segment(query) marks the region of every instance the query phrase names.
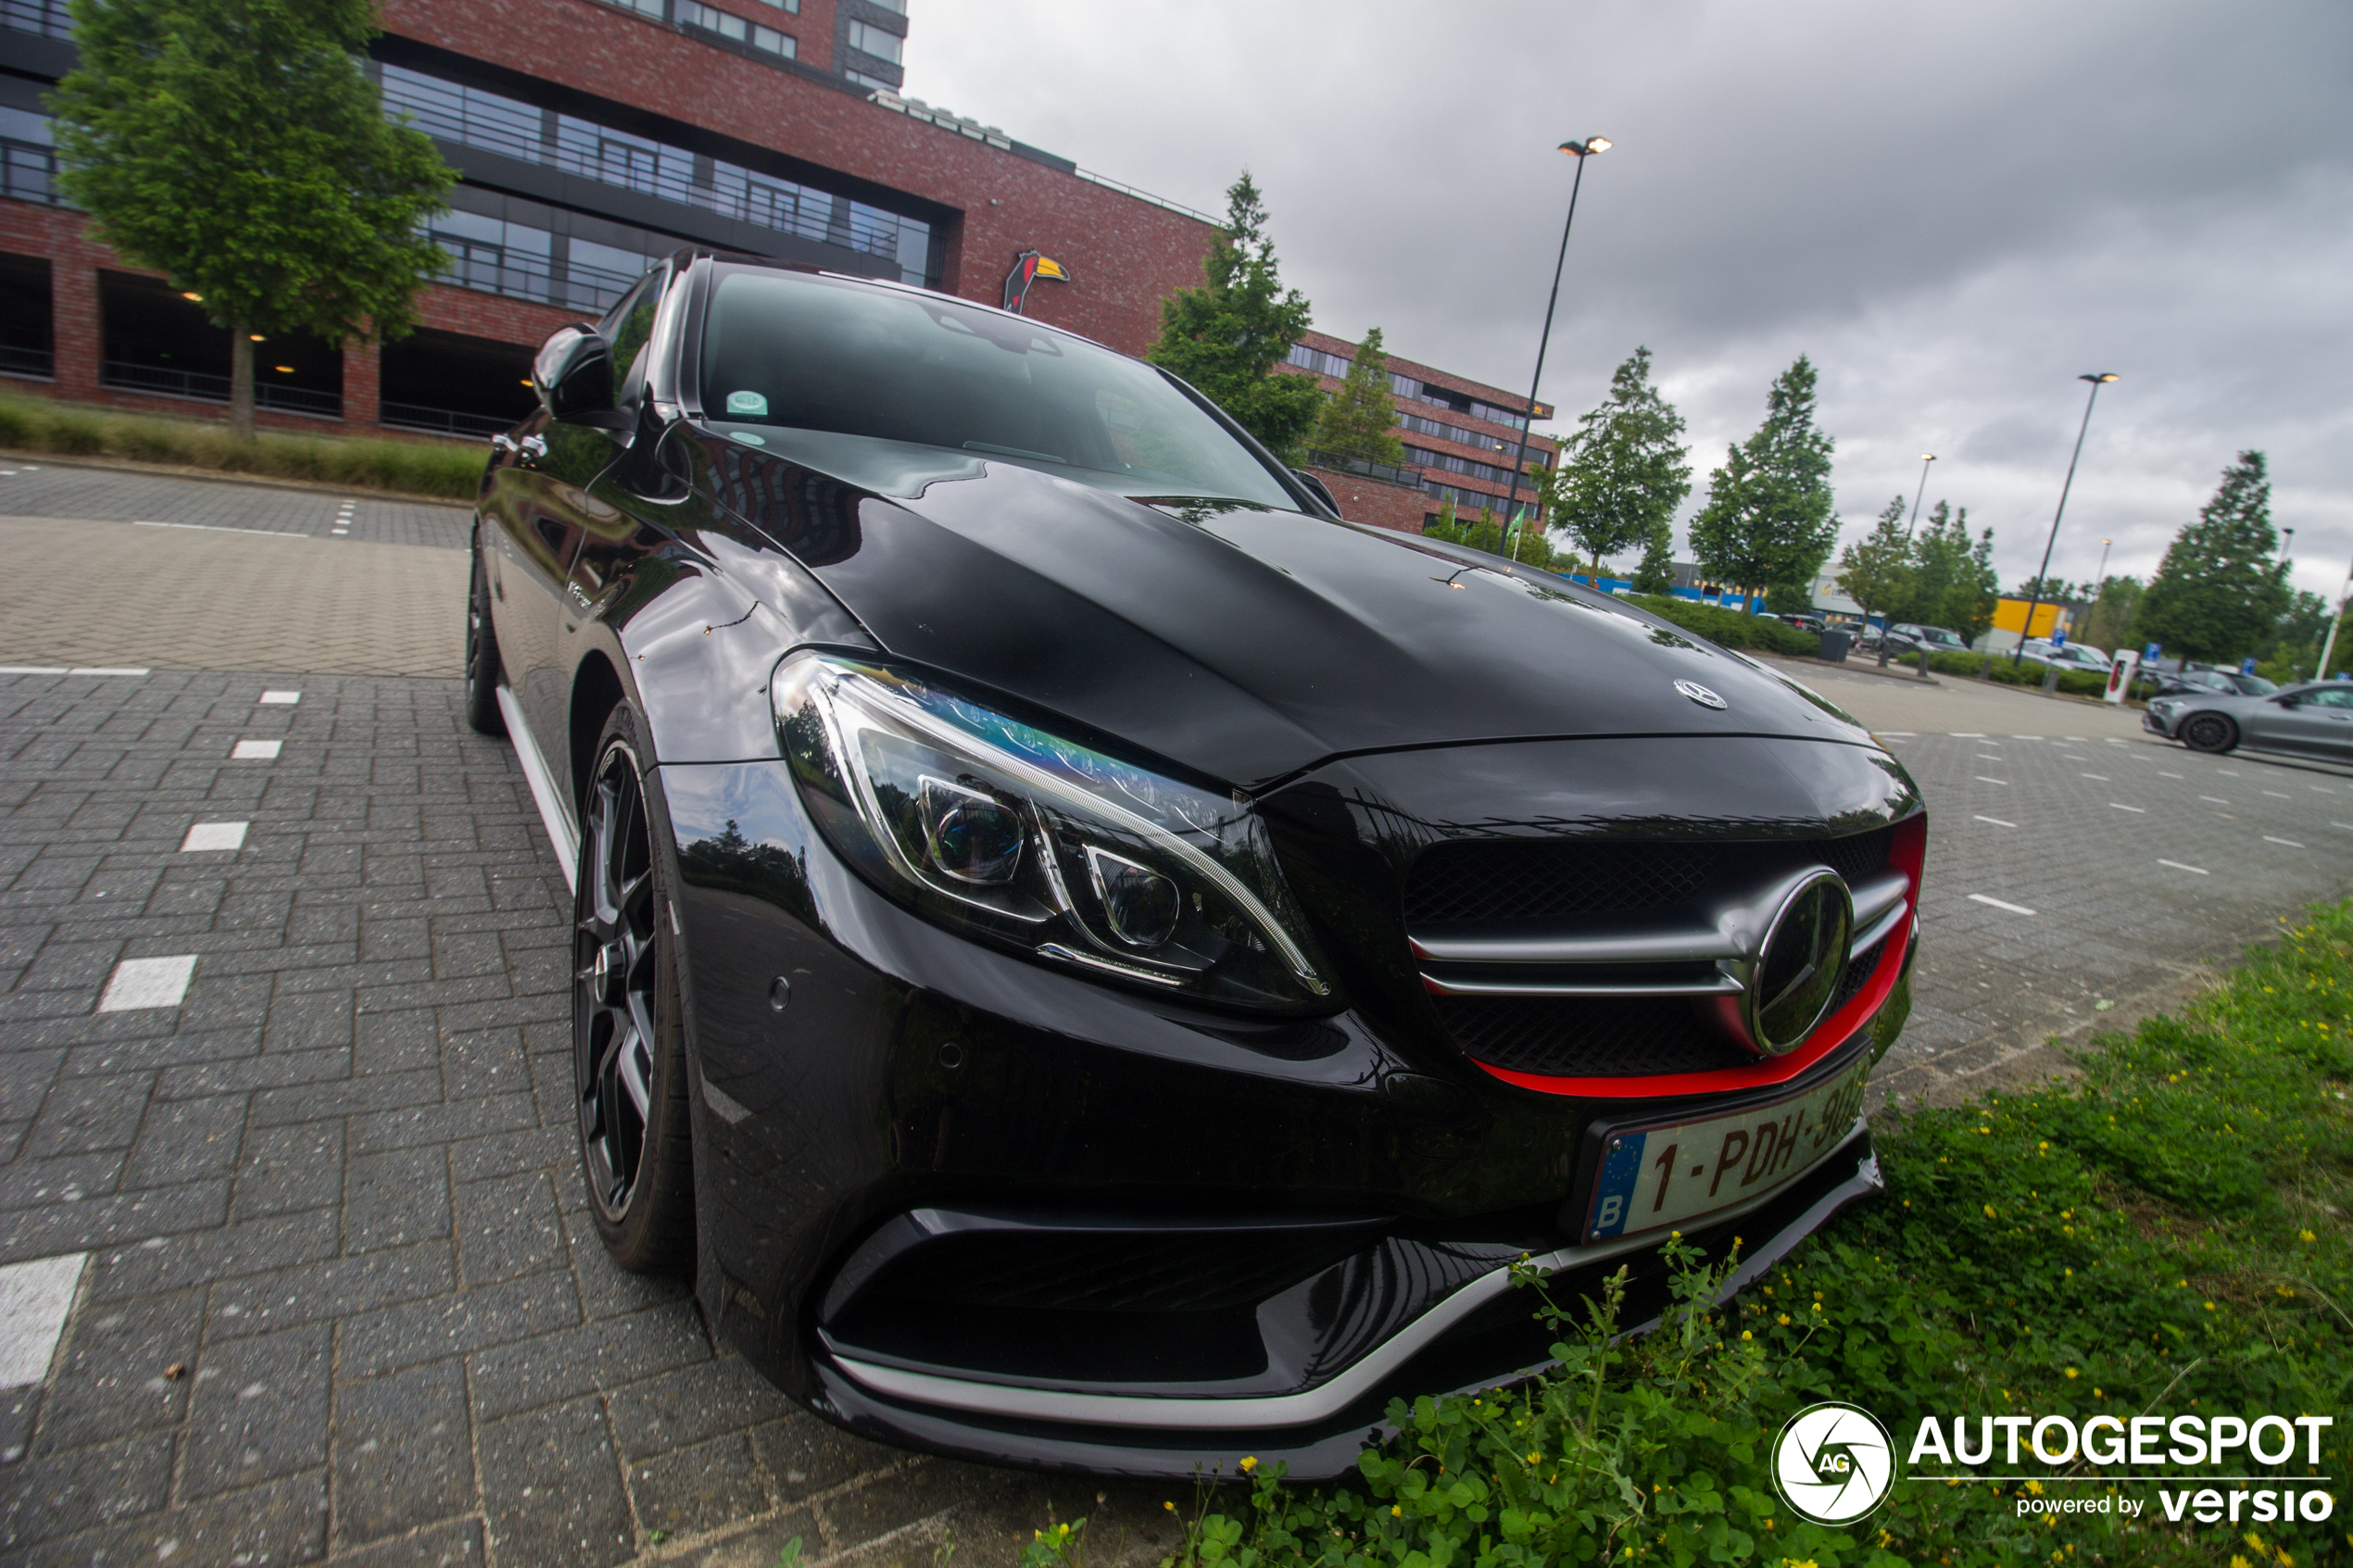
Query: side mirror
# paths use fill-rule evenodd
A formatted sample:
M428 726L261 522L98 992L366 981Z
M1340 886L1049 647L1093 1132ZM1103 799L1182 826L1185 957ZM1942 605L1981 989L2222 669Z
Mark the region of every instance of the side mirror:
M1294 469L1290 470L1298 482L1321 502L1336 518L1342 514L1336 498L1324 481L1306 470Z
M532 379L535 391L553 420L598 424L597 416L615 410L615 379L610 345L594 328L584 324L563 327L548 337L534 359Z

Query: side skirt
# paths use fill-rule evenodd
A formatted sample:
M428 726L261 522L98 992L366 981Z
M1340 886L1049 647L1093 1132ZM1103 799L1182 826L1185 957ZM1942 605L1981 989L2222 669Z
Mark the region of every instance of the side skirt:
M576 866L579 851L579 834L567 804L554 785L545 757L510 687L502 683L497 689L497 697L531 794L551 845L556 849L568 888L576 891Z

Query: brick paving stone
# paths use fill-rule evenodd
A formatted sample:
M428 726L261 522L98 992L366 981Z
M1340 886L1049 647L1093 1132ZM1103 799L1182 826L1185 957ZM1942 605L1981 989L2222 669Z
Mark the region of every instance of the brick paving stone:
M796 1409L714 1342L682 1281L625 1275L607 1261L579 1192L565 974L569 897L509 746L467 730L455 681L345 671L335 633L269 627L249 669L203 671L210 632L183 606L179 620L67 618L92 663L151 665L147 678L0 677L0 1261L92 1249L88 1278L45 1386L0 1398L0 1560L312 1561L373 1565L615 1562L647 1555L761 1568L795 1535L812 1562L915 1563L954 1540L957 1564L1009 1563L1047 1511L1091 1516L1097 1563L1155 1561L1167 1550L1163 1489L1037 1477L917 1457L848 1436ZM2193 976L2305 900L2347 891L2353 775L2258 758L2201 759L2137 737L2131 718L2018 693L1801 672L1887 733L1932 808L1925 938L1912 1028L1881 1072L1886 1091L1951 1093L2038 1060L2032 1045ZM0 525L75 551L136 532L141 556L114 583L151 606L193 570L214 597L236 591L231 552L328 551L330 541L128 528L140 515L302 532L327 498L86 475L40 490L0 479ZM195 952L197 973L180 1008L99 1015L93 1009L117 961ZM183 855L177 847L196 821L250 823L240 849ZM378 543L390 571L421 558L462 584L462 554ZM454 662L459 590L414 601ZM231 762L238 737L281 739L275 761ZM2022 919L1968 901L1976 890L2039 910ZM23 601L0 583L0 623L16 632ZM2198 879L2158 866L2159 855L2211 868ZM296 705L260 705L264 689L300 689Z

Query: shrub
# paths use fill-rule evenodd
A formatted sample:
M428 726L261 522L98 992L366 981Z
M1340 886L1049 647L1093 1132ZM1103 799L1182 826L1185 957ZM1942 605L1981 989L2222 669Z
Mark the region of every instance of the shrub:
M444 440L406 440L262 432L251 445L236 442L222 423L199 419L121 412L0 393L0 447L65 456L100 456L455 499L471 499L478 491L487 455L480 445Z
M1819 635L1799 632L1780 622L1668 596L1627 595L1628 601L1729 649L1758 649L1792 657L1809 657L1818 652Z

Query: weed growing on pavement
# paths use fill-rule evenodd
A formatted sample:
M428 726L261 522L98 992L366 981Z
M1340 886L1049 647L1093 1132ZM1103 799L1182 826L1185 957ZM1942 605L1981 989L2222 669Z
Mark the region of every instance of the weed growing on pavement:
M1623 1273L1595 1298L1563 1307L1539 1292L1559 1367L1526 1386L1390 1407L1396 1437L1363 1454L1353 1481L1308 1489L1246 1458L1247 1496L1215 1495L1189 1525L1176 1567L1312 1563L1351 1568L1613 1562L1883 1565L2311 1563L2353 1561L2353 1527L2343 1506L2328 1523L2202 1531L2146 1512L2019 1516L2017 1482L1906 1480L1858 1528L1821 1528L1780 1508L1765 1468L1773 1434L1801 1407L1831 1398L1873 1410L1905 1446L1924 1416L2330 1413L2316 1472L2342 1486L2353 1459L2353 902L2323 907L2254 951L2203 1000L2085 1051L2079 1078L1950 1109L1908 1109L1879 1131L1888 1197L1826 1228L1730 1304L1715 1299L1735 1260L1706 1260L1670 1239L1674 1303L1651 1333L1620 1338ZM2070 1498L2126 1491L2081 1463L2024 1490ZM1038 1539L1030 1568L1065 1561Z
M116 412L18 395L0 395L0 447L66 456L103 457L467 500L477 493L488 454L481 445L443 441L295 434L265 430L250 444L234 441L224 423L198 419Z

